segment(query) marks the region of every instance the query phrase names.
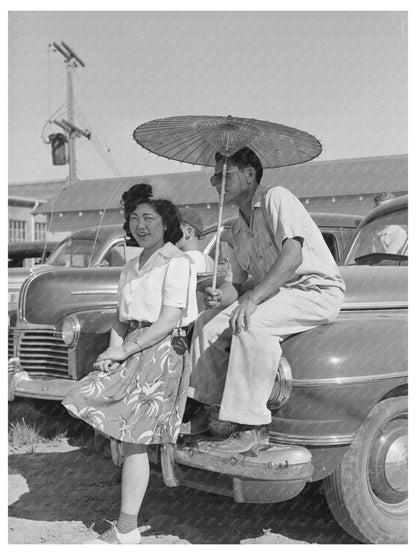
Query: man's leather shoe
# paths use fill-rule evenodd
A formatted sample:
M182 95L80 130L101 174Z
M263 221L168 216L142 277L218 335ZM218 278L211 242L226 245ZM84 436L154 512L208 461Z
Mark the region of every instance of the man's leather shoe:
M268 444L268 425L264 425L251 428L252 429L241 429L231 434L226 440L217 442L203 442L204 448L209 448L209 450L216 451L227 454L234 454L243 453L252 449L255 445L262 444Z
M185 435L196 435L201 434L208 431L208 418L207 411L205 407L204 407L187 422L181 424L180 429L180 434Z

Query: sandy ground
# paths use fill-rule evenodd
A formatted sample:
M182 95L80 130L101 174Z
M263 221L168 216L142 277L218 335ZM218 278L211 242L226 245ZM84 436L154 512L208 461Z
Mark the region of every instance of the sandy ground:
M46 436L52 433L52 437L64 429L67 438L38 444L32 453L25 447L9 447L9 544L79 544L94 538L108 527L106 520L116 520L119 511L120 470L114 466L108 450L104 449L97 454L90 429L78 423L59 410L45 420L52 430L45 430L45 421L23 401L11 403L10 421L23 415L27 423L40 418ZM145 497L139 521L139 525L149 525L150 529L144 533L143 544L239 544L318 543L325 544L356 543L336 523L317 487L306 488L297 498L280 504L268 505L237 504L230 498L198 491L185 487L167 488L159 474L152 472L149 488Z

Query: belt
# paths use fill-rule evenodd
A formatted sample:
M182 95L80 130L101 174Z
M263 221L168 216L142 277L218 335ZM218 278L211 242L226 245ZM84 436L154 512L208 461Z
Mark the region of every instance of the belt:
M131 320L129 324L129 330L131 331L137 329L148 327L152 325L153 324L147 321L141 321Z

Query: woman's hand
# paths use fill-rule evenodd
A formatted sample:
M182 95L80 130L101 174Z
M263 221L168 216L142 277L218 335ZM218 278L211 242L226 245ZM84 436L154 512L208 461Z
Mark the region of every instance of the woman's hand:
M93 366L94 369L105 372L108 372L117 368L120 364L123 361L129 356L122 347L108 347L105 351L98 356Z
M122 362L128 357L128 353L124 349L123 347L109 347L97 357L96 362L99 362L106 359L109 359L114 362Z
M99 362L96 361L93 365L94 370L98 370L98 371L107 373L111 371L116 369L121 364L118 362L112 362L111 360L107 359L106 360L102 360Z
M258 304L254 297L253 291L248 291L239 299L239 303L232 313L230 319L230 326L234 335L236 335L248 329L250 324L250 316L254 313L257 308Z

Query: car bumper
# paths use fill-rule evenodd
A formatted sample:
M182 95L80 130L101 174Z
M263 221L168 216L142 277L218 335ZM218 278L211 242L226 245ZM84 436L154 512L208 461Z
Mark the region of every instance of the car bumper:
M305 447L273 443L258 446L246 453L231 455L198 446L198 439L188 440L186 436L179 444L163 446L161 450L161 465L165 484L171 487L181 484L209 491L215 491L215 484L221 483L221 487L215 492L232 496L236 502L268 503L283 501L294 497L303 490L305 484L311 480L314 470L311 453Z
M32 375L22 369L19 358L15 357L8 360L8 398L11 402L16 396L50 400L62 400L68 392L77 382L74 379L54 377L43 375Z

